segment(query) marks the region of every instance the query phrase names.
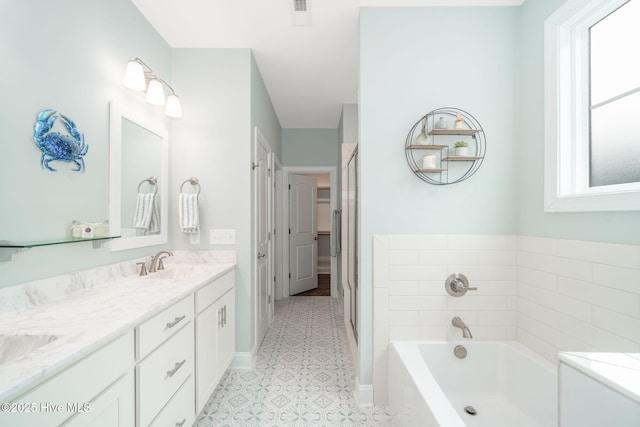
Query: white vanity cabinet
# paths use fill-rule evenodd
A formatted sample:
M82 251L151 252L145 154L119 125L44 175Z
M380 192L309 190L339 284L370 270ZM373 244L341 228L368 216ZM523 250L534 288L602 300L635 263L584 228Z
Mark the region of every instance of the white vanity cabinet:
M95 319L87 319L88 325L75 329L78 335L60 336L50 353L35 355L28 365L18 365L21 369L40 372L39 379L14 386L14 392L3 400L10 405L0 412L0 426L84 426L103 427L191 426L233 359L235 352L235 272L226 266L221 272L170 283L178 289L164 290L166 296L154 299L147 310L141 310L117 328L104 327L99 337L91 337L92 325L102 327L100 320L106 318L118 319L117 313L97 311ZM59 357L60 348L65 350L65 358L52 364L49 359ZM136 299L126 302L135 308L143 303ZM77 321L77 316L70 312L68 323ZM153 290L152 285L141 282L140 286Z
M133 332L131 331L106 344L19 397L11 400L21 412L0 412L0 425L17 427L22 426L49 426L55 425L78 426L134 426L134 379L132 368L134 359Z
M139 359L135 369L136 375L136 425L141 426L148 426L158 417L163 419L169 416L163 413L166 409L175 419L170 420L170 425L179 424L184 420L189 425L193 423L195 417L194 406L190 405L180 408L168 404L194 373L194 357L193 294L167 308L147 321L136 327L136 348ZM176 397L177 402L182 399Z
M215 389L220 379L232 361L235 350L235 283L233 271L213 281L196 292L196 317L195 321L196 343L196 413L200 412Z

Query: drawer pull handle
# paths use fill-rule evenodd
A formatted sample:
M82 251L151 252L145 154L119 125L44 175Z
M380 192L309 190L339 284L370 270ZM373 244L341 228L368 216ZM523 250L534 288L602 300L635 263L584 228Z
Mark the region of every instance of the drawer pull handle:
M178 324L181 321L186 318L186 315L184 315L180 317L176 317L174 321L166 324L166 329L168 329L172 328Z
M184 423L185 425L186 419L186 418L184 419L180 422L175 424L176 427L183 427Z
M226 326L227 322L227 315L226 310L226 306L227 305L223 306L223 326Z
M172 370L168 371L167 372L167 377L165 378L169 378L171 377L185 364L186 360L187 359L175 364L175 366Z

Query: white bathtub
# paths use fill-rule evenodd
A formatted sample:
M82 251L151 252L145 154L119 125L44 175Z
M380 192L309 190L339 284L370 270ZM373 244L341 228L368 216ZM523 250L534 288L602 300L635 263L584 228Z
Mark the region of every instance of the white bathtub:
M389 348L389 403L394 414L394 425L405 427L413 426L470 427L482 426L501 427L548 427L557 426L557 367L515 341L484 341L466 340L462 341L393 341ZM455 345L463 345L469 354L463 360L454 355ZM466 413L464 408L470 405L477 411L475 417Z

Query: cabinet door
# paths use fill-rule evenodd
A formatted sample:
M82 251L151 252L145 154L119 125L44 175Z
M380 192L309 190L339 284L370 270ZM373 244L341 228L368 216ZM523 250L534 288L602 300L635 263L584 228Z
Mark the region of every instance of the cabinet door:
M52 376L40 385L21 396L10 401L21 405L28 404L33 405L26 407L32 412L0 412L0 426L25 427L59 425L72 419L75 415L82 412L85 403L90 403L104 392L133 366L134 348L133 333L129 332L117 338L90 354L84 357L71 366Z
M132 373L128 373L124 375L85 407L84 408L81 404L79 410L86 410L71 418L68 422L62 424L66 427L83 427L87 426L94 427L125 427L134 426L135 415L134 398L134 377Z
M217 374L218 332L222 317L221 307L218 301L207 308L196 317L196 385L196 413L200 412L216 387L218 379Z
M219 304L221 307L223 315L223 326L219 328L218 335L218 382L233 360L235 353L235 288L233 288L220 299Z

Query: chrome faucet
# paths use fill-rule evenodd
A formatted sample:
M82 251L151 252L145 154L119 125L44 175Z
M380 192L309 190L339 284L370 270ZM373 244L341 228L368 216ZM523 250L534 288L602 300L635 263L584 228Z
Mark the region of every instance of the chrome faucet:
M159 270L164 270L163 259L164 258L168 256L173 256L172 252L168 250L162 250L152 257L149 272L155 272Z
M463 334L463 338L473 338L473 337L468 327L460 317L457 316L452 319L452 325L461 329Z

